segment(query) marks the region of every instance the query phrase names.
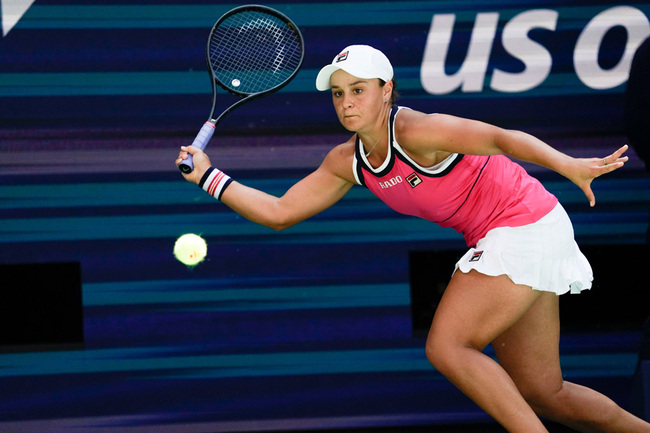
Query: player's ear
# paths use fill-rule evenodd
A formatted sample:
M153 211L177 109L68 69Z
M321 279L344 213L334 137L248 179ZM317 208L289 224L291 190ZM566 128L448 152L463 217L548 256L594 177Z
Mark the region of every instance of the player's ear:
M391 99L393 87L393 82L391 81L386 82L380 81L380 83L384 83L382 87L383 97L384 101L389 102Z

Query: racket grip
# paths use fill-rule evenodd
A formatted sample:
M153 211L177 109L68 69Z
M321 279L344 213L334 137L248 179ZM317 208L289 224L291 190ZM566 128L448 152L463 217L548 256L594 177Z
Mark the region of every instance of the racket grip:
M206 121L192 143L192 146L196 147L202 150L204 150L215 131L215 123L210 121ZM187 174L192 172L194 168L193 164L192 155L188 155L188 158L179 164L180 171Z

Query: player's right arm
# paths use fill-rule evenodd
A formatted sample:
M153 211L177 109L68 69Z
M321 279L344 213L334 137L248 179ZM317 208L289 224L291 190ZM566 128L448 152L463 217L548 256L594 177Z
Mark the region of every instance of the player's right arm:
M331 150L317 169L309 175L296 183L281 197L274 196L235 181L231 182L221 196L221 201L242 216L254 222L271 228L275 230L281 230L294 225L328 208L340 200L351 188L354 184L352 168L353 143L348 142L338 146ZM193 155L195 170L189 175L183 175L188 180L197 184L205 172L210 166L210 159L200 150L190 146L181 148L182 152L176 164L182 160L185 152Z

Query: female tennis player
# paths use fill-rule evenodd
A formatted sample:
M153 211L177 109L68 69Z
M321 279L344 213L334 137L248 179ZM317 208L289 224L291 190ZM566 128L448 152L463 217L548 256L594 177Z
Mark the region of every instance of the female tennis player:
M558 200L508 156L552 169L570 179L584 192L592 207L596 202L590 184L596 178L624 166L626 145L604 157L577 159L560 152L528 134L444 114L426 114L394 105L396 92L392 66L384 54L370 46L348 46L320 71L315 85L320 91L331 90L334 108L342 125L354 134L348 141L333 148L315 171L291 187L281 198L240 184L213 166L205 153L191 146L182 147L176 165L192 154L196 169L186 177L247 219L280 231L335 205L354 185L363 185L398 212L420 217L461 232L470 248L458 264L436 312L426 344L426 353L433 366L510 432L534 433L547 431L538 416L551 419L583 432L650 432L650 424L630 414L598 392L563 380L559 359L559 295L568 292L576 293L591 287L592 270L575 243L571 222ZM481 352L491 342L499 362Z

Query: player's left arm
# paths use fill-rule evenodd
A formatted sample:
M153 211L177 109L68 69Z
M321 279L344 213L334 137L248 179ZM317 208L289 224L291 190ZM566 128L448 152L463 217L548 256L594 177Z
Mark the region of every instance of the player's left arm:
M505 129L486 123L443 114L428 115L414 112L404 119L411 126L403 129L408 131L408 142L415 147L429 147L447 152L482 155L504 154L520 160L530 162L558 172L576 184L586 195L592 207L596 203L590 184L595 178L620 168L629 159L622 154L627 150L627 145L604 157L586 158L575 158L561 152L537 138L525 132Z

